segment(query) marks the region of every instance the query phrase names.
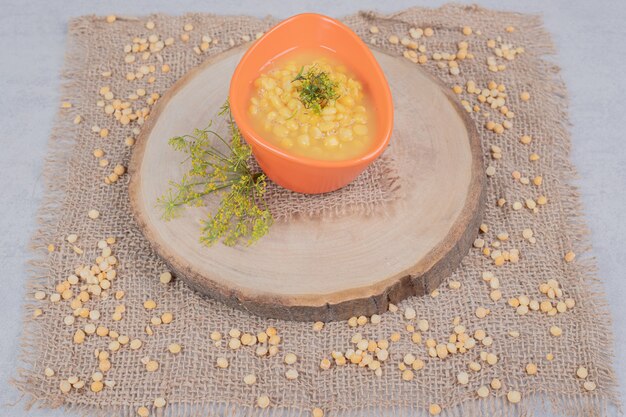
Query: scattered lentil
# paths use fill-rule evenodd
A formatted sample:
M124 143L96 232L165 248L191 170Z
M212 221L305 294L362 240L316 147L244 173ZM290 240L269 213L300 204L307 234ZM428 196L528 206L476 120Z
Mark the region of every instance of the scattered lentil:
M226 358L222 357L218 357L216 361L216 366L219 368L224 369L228 368L229 364L228 360Z
M493 378L490 384L491 388L495 390L497 390L501 388L502 386L502 384L500 380L496 378Z
M270 404L270 400L268 396L266 395L262 395L257 398L257 406L264 409L268 407Z
M414 374L411 370L407 369L405 369L402 373L402 379L405 381L410 381L414 379Z
M170 282L172 278L171 272L167 271L160 274L159 279L161 283L166 284Z
M575 253L571 251L570 251L566 253L564 257L564 260L569 263L570 262L572 262L575 258Z
M594 391L596 388L596 383L592 381L585 381L583 385L584 389L588 391Z
M562 330L560 327L556 326L551 326L550 329L550 334L553 336L558 337L562 335Z
M480 387L479 387L476 392L477 394L480 398L484 398L488 397L490 392L488 387L484 385Z
M285 374L285 377L290 380L294 380L298 378L299 375L297 370L292 368L290 369L288 369Z
M514 404L519 403L521 400L521 393L518 391L512 390L514 391L510 391L507 393L507 397L508 401Z
M182 348L180 344L174 343L173 343L168 346L168 350L173 354L177 354L181 352Z
M460 372L457 376L457 380L459 384L463 385L467 385L469 381L469 376L467 372Z

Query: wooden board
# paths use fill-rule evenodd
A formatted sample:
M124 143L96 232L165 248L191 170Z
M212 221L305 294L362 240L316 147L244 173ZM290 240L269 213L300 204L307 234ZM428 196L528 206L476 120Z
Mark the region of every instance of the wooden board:
M199 291L233 306L267 317L291 320L334 320L383 312L391 301L396 303L409 296L429 293L456 268L471 246L480 224L484 195L484 178L480 145L474 124L447 89L407 60L374 51L390 83L395 107L395 127L388 153L394 156L401 175L402 200L394 204L386 215L370 217L352 216L320 220L303 219L273 225L269 234L253 246L226 247L220 243L208 248L199 243L200 220L206 217L207 208L187 208L181 216L168 222L161 220L162 211L154 204L167 188L169 180L178 180L186 169L181 163L185 156L169 148L167 141L170 137L191 132L193 128L204 126L212 119L227 96L230 77L244 50L236 49L204 62L178 81L158 103L139 136L130 167L130 198L135 217L145 236L178 277Z

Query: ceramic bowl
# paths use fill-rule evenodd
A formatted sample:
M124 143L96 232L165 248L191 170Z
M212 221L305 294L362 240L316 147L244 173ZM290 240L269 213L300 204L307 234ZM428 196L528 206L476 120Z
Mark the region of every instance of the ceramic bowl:
M337 20L318 14L307 13L293 16L276 25L253 44L243 56L232 77L229 92L231 110L236 123L262 169L272 181L295 192L315 194L333 191L350 183L377 158L383 153L389 143L393 126L393 105L391 93L384 73L366 44L349 28ZM262 73L268 70L276 59L295 50L315 51L316 49L332 55L354 73L364 87L365 94L369 95L374 108L375 118L375 133L373 143L364 155L356 158L338 161L319 160L293 155L263 138L264 134L255 129L247 110L254 82Z

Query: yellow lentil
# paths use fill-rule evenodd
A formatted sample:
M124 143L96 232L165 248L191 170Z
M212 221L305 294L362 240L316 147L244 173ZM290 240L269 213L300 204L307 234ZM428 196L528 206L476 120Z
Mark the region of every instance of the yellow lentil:
M102 390L104 386L102 382L100 381L94 381L91 383L90 390L96 393L102 391Z
M479 387L476 392L477 394L480 398L484 398L488 397L490 392L488 387L484 385L480 387Z
M407 369L402 372L402 379L405 381L409 381L413 380L414 376L414 373L410 370Z
M457 374L457 380L459 384L463 385L467 385L469 381L469 376L467 372L459 372L461 373Z
M246 374L248 375L244 376L244 383L247 385L252 385L256 383L257 379L255 375L253 374Z
M290 369L288 369L285 373L285 377L290 380L294 380L298 378L299 375L297 370L296 370L292 368Z
M173 319L173 317L172 313L168 312L166 312L162 314L161 319L162 323L167 324L171 323Z
M159 368L159 364L158 362L154 360L151 360L147 362L145 366L147 371L150 372L154 372L158 370Z
M556 326L551 326L550 329L550 334L553 336L558 337L562 335L562 330L560 327Z
M160 274L159 279L161 283L166 284L170 282L172 278L171 272L167 271Z
M270 400L268 396L266 395L262 395L257 398L257 406L264 409L267 408L270 404Z
M176 354L180 353L182 349L181 345L176 343L173 343L168 346L168 351L169 349L170 353Z
M442 411L442 410L441 406L435 403L433 403L429 405L429 413L432 415L439 415Z
M490 383L491 388L495 390L497 390L501 388L502 386L502 384L500 380L494 377Z
M585 381L583 385L584 389L588 391L594 391L596 388L596 383L592 381Z
M483 318L487 316L490 312L490 310L486 308L482 307L478 307L475 312L475 315L479 318Z
M518 391L512 390L514 391L510 391L507 393L507 397L508 401L514 404L519 403L521 400L521 393Z
M229 366L229 363L227 359L223 357L218 357L216 361L216 366L219 368L225 369L226 368Z

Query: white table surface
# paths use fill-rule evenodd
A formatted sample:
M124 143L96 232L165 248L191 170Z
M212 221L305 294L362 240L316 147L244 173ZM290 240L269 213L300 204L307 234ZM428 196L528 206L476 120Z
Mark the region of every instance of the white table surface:
M21 307L27 274L28 242L36 227L35 216L42 197L42 164L47 151L47 143L59 102L59 76L64 60L66 27L68 18L85 14L141 15L156 12L179 14L192 11L222 14L249 14L261 17L271 14L278 17L286 17L303 11L314 11L337 17L366 9L390 13L415 5L433 7L443 4L443 0L349 1L323 0L291 1L279 0L235 1L193 0L189 1L141 0L88 1L84 0L0 0L0 104L0 283L0 416L67 416L62 410L34 409L26 413L21 406L7 407L19 398L17 390L6 382L15 374L21 328ZM570 94L573 149L572 159L580 174L579 185L600 273L612 312L616 351L615 365L621 384L622 401L626 396L626 327L626 277L624 271L626 252L626 139L624 124L626 118L626 0L477 0L485 7L542 14L547 28L552 34L558 49L557 59Z

